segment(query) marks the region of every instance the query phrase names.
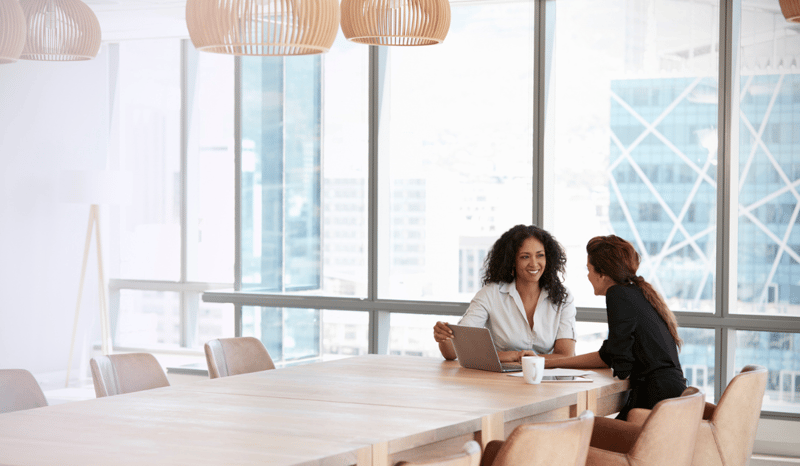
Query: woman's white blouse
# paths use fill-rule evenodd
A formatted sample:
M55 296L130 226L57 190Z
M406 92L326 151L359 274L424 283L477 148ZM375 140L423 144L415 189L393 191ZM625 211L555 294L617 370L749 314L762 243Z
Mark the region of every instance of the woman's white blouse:
M475 327L487 327L490 331L498 351L534 350L538 355L552 353L556 339L575 339L576 309L573 298L567 290L567 301L561 306L554 305L549 299L546 290L541 291L534 316L533 330L529 326L522 301L514 282L510 283L494 283L484 286L473 298L459 325Z

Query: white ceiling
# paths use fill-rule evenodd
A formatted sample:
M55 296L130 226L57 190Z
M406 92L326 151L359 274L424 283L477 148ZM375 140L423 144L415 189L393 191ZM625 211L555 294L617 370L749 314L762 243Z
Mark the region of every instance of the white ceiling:
M185 22L185 10L186 0L83 0L96 14L101 26L102 38L103 42L114 42L122 40L171 37L189 37Z
M123 40L174 37L189 38L185 22L185 10L186 0L83 0L96 14L101 25L102 37L103 42L115 42ZM780 12L779 2L775 0L743 0L743 9L764 11L768 10L776 14ZM718 5L719 0L683 0L694 2L707 2ZM451 0L452 3L459 0Z

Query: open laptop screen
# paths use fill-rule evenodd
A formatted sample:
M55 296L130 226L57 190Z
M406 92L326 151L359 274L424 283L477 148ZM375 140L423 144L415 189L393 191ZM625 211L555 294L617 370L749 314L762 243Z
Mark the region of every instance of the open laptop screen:
M501 363L492 339L489 329L481 327L472 327L448 324L454 334L453 343L458 360L462 367L476 369L498 372L508 372L521 371L521 365L518 363Z

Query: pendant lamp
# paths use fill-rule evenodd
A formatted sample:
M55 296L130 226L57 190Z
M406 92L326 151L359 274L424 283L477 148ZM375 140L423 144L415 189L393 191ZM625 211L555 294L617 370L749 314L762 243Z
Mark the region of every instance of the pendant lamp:
M800 0L780 0L780 6L783 14L786 20L790 22L800 23Z
M341 25L345 37L354 42L372 45L412 46L437 44L444 40L450 25L450 6L448 0L342 0L341 7L342 20Z
M334 42L339 25L338 0L186 0L186 21L192 43L200 51L249 56L277 56L317 54L327 52Z
M19 58L25 42L26 30L25 16L18 0L0 0L0 64L4 64L16 62Z
M51 61L69 61L88 60L97 56L101 42L101 34L99 21L93 11L84 3L79 0L22 0L22 7L24 11L28 29L26 42L20 58L28 60Z

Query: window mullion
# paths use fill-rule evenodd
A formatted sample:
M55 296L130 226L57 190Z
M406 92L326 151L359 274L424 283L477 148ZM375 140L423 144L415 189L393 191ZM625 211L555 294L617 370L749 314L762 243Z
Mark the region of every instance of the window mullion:
M719 84L718 91L719 107L718 112L717 193L717 270L715 314L725 322L736 304L737 298L738 269L737 264L738 238L738 168L739 164L738 155L739 144L738 131L739 99L739 49L741 10L741 0L721 0L720 5L719 26ZM715 380L715 395L718 400L734 373L735 345L735 329L724 326L717 333L717 376Z

